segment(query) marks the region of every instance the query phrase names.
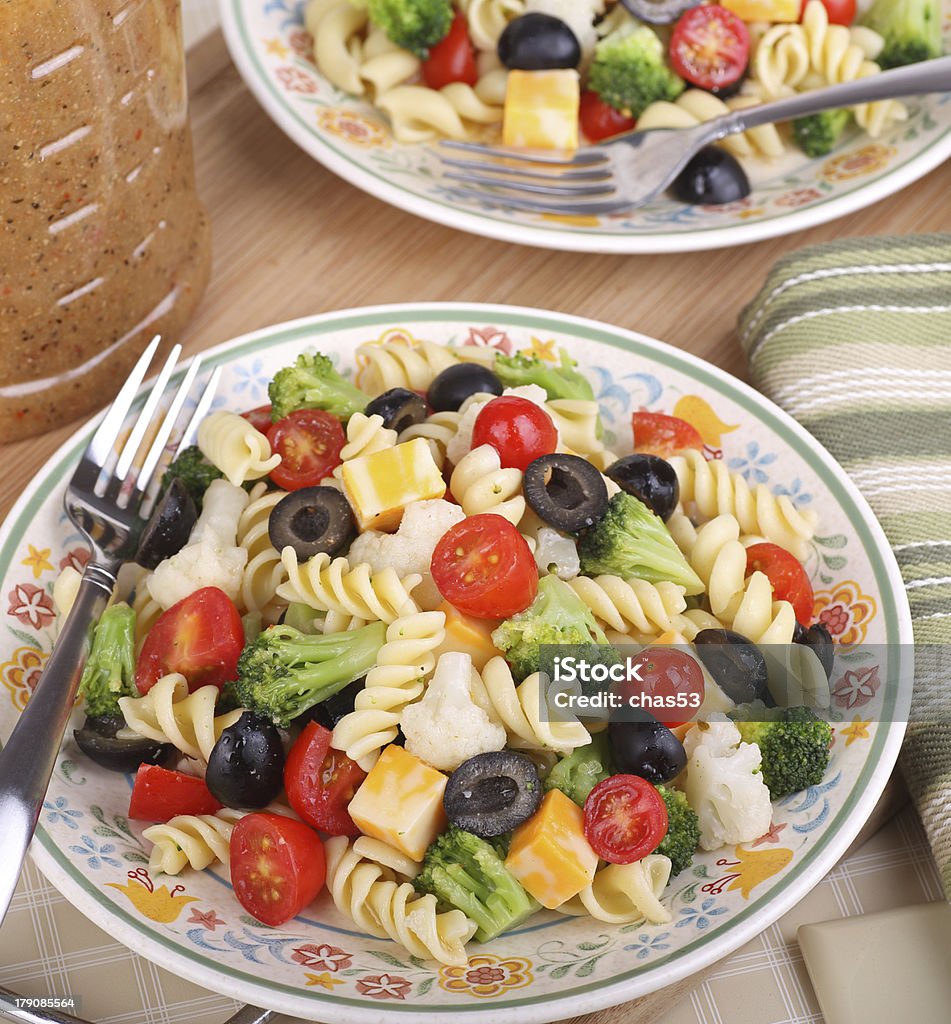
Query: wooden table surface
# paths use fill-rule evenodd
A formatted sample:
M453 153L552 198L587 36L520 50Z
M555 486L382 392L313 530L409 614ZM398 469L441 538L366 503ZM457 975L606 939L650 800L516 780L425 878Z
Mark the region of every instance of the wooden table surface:
M423 220L386 205L331 174L296 147L263 113L229 65L211 74L193 94L192 113L199 191L212 217L214 243L212 284L182 340L187 353L197 352L242 333L288 319L334 309L403 301L481 301L532 306L595 318L654 336L702 357L743 378L745 364L734 332L738 313L760 285L770 265L783 254L806 244L852 236L919 232L950 228L951 161L891 198L855 214L799 234L732 249L660 256L586 255L524 247L464 234ZM0 446L4 475L0 496L0 516L4 514L49 454L81 425L74 423L28 441ZM636 1003L576 1019L575 1024L645 1024L680 994L667 991ZM220 55L220 39L206 50L206 59L216 61Z

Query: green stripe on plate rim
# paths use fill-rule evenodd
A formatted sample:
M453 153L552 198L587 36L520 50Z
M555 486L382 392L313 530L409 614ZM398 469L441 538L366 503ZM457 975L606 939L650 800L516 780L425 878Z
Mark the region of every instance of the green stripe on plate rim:
M212 367L234 361L269 345L304 339L312 341L321 334L367 326L393 325L395 319L407 322L471 322L483 319L489 310L510 325L569 334L627 351L690 376L724 395L767 424L805 461L831 491L847 515L868 556L880 593L890 594L888 572L869 527L848 491L824 463L772 409L761 407L731 380L725 380L681 357L674 350L619 335L590 323L512 312L497 306L428 308L415 309L410 305L397 309L390 307L367 313L349 313L296 323L283 329L264 329L235 347L228 343L203 355L203 366ZM215 973L261 986L262 978L189 950L186 955L181 945L142 925L141 921L105 897L61 852L41 825L35 834L46 853L87 896L144 938ZM0 577L11 568L12 556L24 534L24 528L75 464L90 435L92 427L48 471L36 491L18 513L16 522L8 522L8 536L0 551ZM783 889L803 876L834 837L836 825L848 819L875 770L890 730L882 726L878 727L861 773L839 814L783 881ZM568 999L606 988L603 980L556 993L550 997L528 997L483 1005L387 1006L388 1013L479 1013ZM761 909L754 903L729 920L723 927L651 965L612 977L610 986L645 975L676 962L726 935ZM898 678L900 659L900 626L895 603L883 601L887 632L889 653L888 678ZM315 993L269 980L265 987L301 1000L313 996L315 1003L344 1005L367 1009L367 1001L325 993ZM896 706L897 695L891 691L882 719L888 721Z
M313 134L314 129L289 102L285 94L278 90L260 59L246 23L242 0L233 0L234 17L246 47L246 51L258 73L261 82L285 111L307 132ZM335 145L325 135L314 136L318 142L357 169L393 188L397 188L416 199L450 210L461 210L459 206L428 194L415 192L395 182L388 177L357 161L345 150ZM866 188L871 182L866 181L809 205L808 210L816 209ZM704 227L691 225L689 231L679 232L664 231L663 233L685 234L717 232L732 229L736 225L713 225ZM509 223L511 219L476 208L465 209L466 213L499 223ZM570 233L595 237L619 237L617 233L572 226ZM947 138L951 131L950 127L922 149L915 152L911 159L918 159ZM802 209L793 208L764 218L762 222L781 221L791 216L801 215ZM532 221L530 225L533 229L560 234L566 230L564 225L553 225ZM645 232L642 237L649 238L653 232ZM889 168L888 175L899 168Z

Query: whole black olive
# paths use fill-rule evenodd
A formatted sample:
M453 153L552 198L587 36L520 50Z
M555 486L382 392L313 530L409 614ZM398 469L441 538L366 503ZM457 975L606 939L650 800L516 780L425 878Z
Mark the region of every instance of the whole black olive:
M699 5L700 0L621 0L623 6L627 8L638 20L655 24L670 24L677 20L686 10Z
M271 720L254 712L245 711L235 724L223 730L210 754L205 775L205 781L212 795L226 806L243 809L257 809L267 806L282 789L285 755L280 733Z
M333 556L345 549L356 534L356 525L351 507L343 494L331 487L316 486L293 491L280 500L271 511L268 522L268 533L271 544L279 553L285 546L291 546L301 562L323 552Z
M577 533L592 526L603 518L608 508L608 496L606 484L600 472L584 458L566 453L557 453L542 456L532 461L525 470L523 481L523 491L526 502L540 518L555 528L571 533Z
M137 736L118 739L115 734L126 726L125 718L121 715L87 717L82 728L73 731L74 738L80 750L95 763L107 769L127 773L135 772L140 764L162 764L174 749L170 744L163 744L147 737Z
M365 409L365 416L382 415L384 427L401 432L411 425L422 422L427 416L426 402L416 393L405 388L398 387L388 390L370 401Z
M490 838L508 832L529 818L537 809L542 799L542 787L535 764L523 755L504 750L477 755L464 762L450 775L444 794L444 807L449 821L466 831L482 838Z
M698 656L713 678L731 700L738 704L743 704L758 700L766 700L768 696L767 684L768 678L767 662L763 654L755 644L743 635L731 630L713 628L701 630L696 636L694 642Z
M510 21L499 38L497 49L499 59L504 66L510 69L533 70L576 68L581 61L581 46L575 34L563 20L540 12L530 12L519 16Z
M328 729L333 730L341 719L354 710L356 696L364 689L365 678L361 677L333 695L310 708L306 713L307 717Z
M138 548L134 560L138 564L147 569L153 569L166 558L177 553L185 545L198 517L196 504L181 480L175 476L155 507L139 538Z
M667 521L679 502L679 482L673 467L661 457L653 454L633 454L618 459L606 469L605 474L626 492L638 498L663 520Z
M732 154L716 146L705 146L693 157L674 181L672 191L675 198L687 204L720 205L741 200L750 194L751 187L745 171Z
M502 395L503 387L501 381L491 370L480 364L463 362L448 367L436 376L427 393L428 401L435 411L457 411L468 398L477 393L485 393L497 396Z
M686 766L687 758L683 745L668 727L643 711L643 720L613 719L609 725L609 736L614 766L618 772L639 776L656 785L666 782L678 775Z
M835 651L833 639L827 627L822 623L815 623L807 628L802 627L797 623L798 628L794 633L794 642L810 646L816 655L826 674L827 678L831 679L834 667Z

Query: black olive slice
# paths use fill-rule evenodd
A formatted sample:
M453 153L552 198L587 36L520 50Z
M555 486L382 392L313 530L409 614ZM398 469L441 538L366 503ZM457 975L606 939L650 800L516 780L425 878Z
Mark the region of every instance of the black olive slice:
M311 720L332 731L340 720L354 710L355 701L357 696L365 687L365 677L361 677L333 695L310 708L302 720Z
M666 522L678 504L679 498L679 482L673 467L661 457L650 454L633 454L618 459L605 470L605 474L626 492L636 497L646 505L658 516Z
M734 631L723 629L711 628L702 630L694 638L697 655L717 683L731 700L738 704L743 704L758 700L768 701L768 671L766 659L758 647L746 637Z
M235 724L223 730L209 757L205 778L206 783L213 796L226 806L243 809L258 809L266 806L278 795L283 785L285 755L280 733L271 720L252 711L245 711Z
M134 561L146 569L155 569L162 560L175 554L185 546L198 515L195 503L182 481L176 477L172 481L154 509L140 536L138 547Z
M565 453L557 453L539 457L531 462L524 472L523 491L527 503L539 517L555 528L574 534L592 526L603 518L608 508L608 494L605 482L598 469L581 457Z
M480 364L463 362L450 366L437 375L427 392L427 398L434 411L457 411L468 398L477 393L483 393L500 396L503 390L502 383L492 371Z
M654 24L670 24L677 20L686 10L699 5L700 0L621 0L623 6L634 15L637 19Z
M135 772L140 764L162 764L174 748L169 744L163 744L147 737L136 736L128 738L117 738L116 733L127 725L122 715L86 717L83 727L73 731L74 738L80 750L95 763L109 770L127 773Z
M618 772L636 775L654 784L662 784L672 779L686 767L687 757L682 743L667 726L644 711L640 720L619 719L610 721L609 732L613 763Z
M719 205L739 201L750 194L751 187L745 171L737 159L727 151L712 145L701 149L690 160L675 180L671 188L674 197L685 204Z
M833 639L827 627L822 623L815 623L806 628L800 626L797 621L797 628L794 632L794 642L806 645L812 648L824 670L827 678L831 679L834 667L835 652Z
M497 51L500 62L509 69L538 70L576 68L581 60L581 46L575 34L564 21L554 16L540 12L528 12L517 17L508 23L498 40Z
M356 526L352 511L346 498L334 488L320 486L301 489L290 493L274 506L267 523L270 542L278 552L287 546L293 547L299 560L304 561L321 552L334 556L345 548L356 534Z
M365 416L381 415L384 427L401 432L410 426L425 420L427 415L427 404L416 392L400 387L388 390L370 401L365 409Z
M444 795L444 807L449 821L461 828L481 838L490 838L508 832L533 815L541 802L542 788L535 764L523 755L504 750L477 755L467 760L450 775Z

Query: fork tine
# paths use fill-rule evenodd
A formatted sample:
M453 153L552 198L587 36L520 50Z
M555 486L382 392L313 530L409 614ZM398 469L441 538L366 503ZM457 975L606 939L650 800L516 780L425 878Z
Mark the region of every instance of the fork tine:
M134 399L143 380L161 339L157 334L146 347L85 450L84 456L101 469L112 453L117 438Z
M609 154L591 149L582 150L569 157L550 153L530 151L522 152L502 147L489 146L477 143L448 140L440 140L440 147L460 150L477 155L526 163L546 164L566 167L592 166L609 162Z
M156 379L146 400L120 453L113 475L114 480L125 481L148 428L153 423L156 411L164 393L169 379L181 352L181 346L176 344L172 349Z
M539 184L519 180L515 181L483 175L468 173L446 173L445 178L467 184L502 188L512 191L554 196L582 197L589 196L606 196L615 193L616 189L611 181L600 184Z
M223 371L220 366L215 368L210 377L191 417L180 439L174 454L175 458L194 442L200 422L204 419L212 402Z
M540 182L563 181L605 181L612 177L611 171L602 165L595 165L591 170L572 170L550 173L542 170L534 171L511 167L488 161L458 159L442 157L443 165L464 170L487 171L493 173L521 179L528 179Z
M563 202L549 202L527 199L472 189L454 188L451 195L463 199L471 199L506 209L512 209L541 214L548 213L565 216L579 216L608 214L628 210L637 205L627 201L594 201L581 203Z

